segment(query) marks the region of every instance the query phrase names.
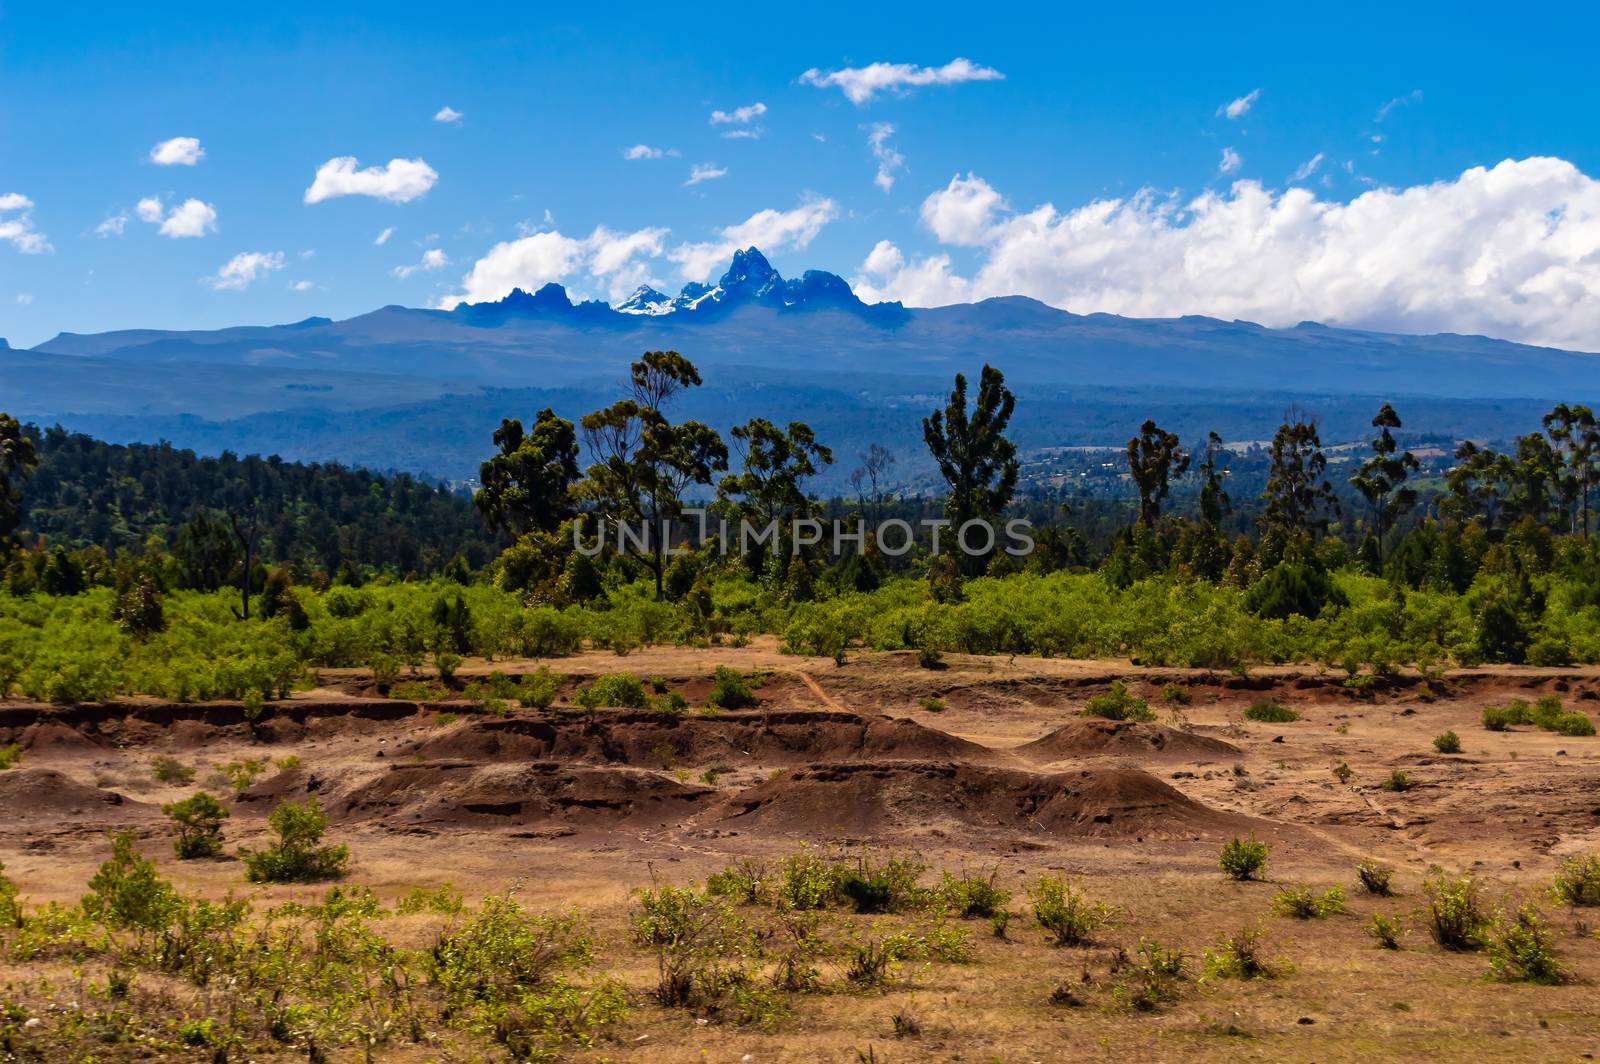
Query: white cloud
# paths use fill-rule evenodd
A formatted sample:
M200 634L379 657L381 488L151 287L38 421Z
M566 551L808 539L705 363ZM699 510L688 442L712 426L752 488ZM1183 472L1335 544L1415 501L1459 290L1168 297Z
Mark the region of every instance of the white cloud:
M572 238L555 231L536 232L513 241L498 243L476 262L462 281L462 291L445 298L440 305L447 310L460 303L499 300L516 287L531 292L550 282L563 283L593 281L603 286L611 300L619 300L648 279L648 260L662 255L667 228L648 228L630 232L618 232L599 226L586 238Z
M1378 110L1375 117L1375 121L1380 122L1384 121L1390 113L1399 107L1412 103L1420 102L1424 96L1420 89L1415 89L1408 94L1391 99L1382 105Z
M765 131L762 127L744 127L727 130L720 134L723 139L760 139Z
M1298 167L1291 176L1291 182L1298 182L1306 180L1319 168L1325 157L1323 152L1319 152Z
M941 67L922 67L911 64L877 62L861 68L849 68L825 72L813 67L801 74L799 81L821 88L838 87L853 104L863 105L881 92L902 91L911 87L1004 79L1004 75L996 69L976 65L964 58L957 58Z
M1162 317L1194 313L1284 327L1307 318L1337 325L1409 332L1452 331L1600 351L1600 184L1563 159L1536 157L1467 170L1455 178L1419 186L1372 189L1347 202L1324 200L1305 187L1274 191L1246 179L1186 202L1145 192L1126 199L1099 200L1063 212L1048 203L1023 214L982 212L980 224L954 232L980 234L984 258L970 279L954 274L945 254L907 262L880 248L870 257L876 271L863 278L862 298L898 298L914 306L1019 293L1068 310ZM924 203L924 220L949 218L934 203L948 188Z
M375 246L383 246L391 237L395 231L395 227L391 226L383 229L378 235L373 242Z
M868 144L878 163L874 183L886 193L891 192L895 179L895 171L904 165L904 156L888 144L888 138L894 134L895 128L892 124L880 122L869 126Z
M768 209L757 212L743 222L720 229L716 240L676 245L666 257L679 266L680 276L685 280L705 282L717 270L724 268L735 250L755 246L769 253L791 248L805 248L825 225L837 218L837 206L832 199L806 199L797 207L788 211Z
M149 153L149 160L155 164L165 166L177 165L194 166L204 157L205 153L198 139L193 137L180 136L163 141L154 146Z
M710 117L710 124L732 124L747 125L767 112L767 107L762 101L750 105L742 106L731 111L714 110Z
M1223 147L1218 168L1218 172L1222 174L1232 173L1240 169L1243 163L1242 157L1233 147Z
M459 123L463 116L462 112L460 112L449 106L445 106L440 108L433 117L433 121L441 123Z
M685 182L685 186L692 186L708 180L724 177L728 172L726 168L720 167L713 163L703 163L693 165L689 179Z
M313 183L304 193L304 202L312 204L340 196L361 195L384 199L396 203L406 203L421 197L433 187L439 176L423 159L393 159L386 165L358 169L358 160L352 156L331 158L317 170Z
M630 161L661 159L665 153L664 149L654 147L640 143L622 150L623 158Z
M39 254L54 250L43 234L34 229L31 212L34 205L32 200L18 192L0 193L0 240L10 242L17 251L26 254Z
M171 210L160 223L159 233L170 238L202 238L206 233L216 229L217 212L213 206L195 198L190 198Z
M161 221L163 213L163 206L159 196L150 196L139 199L135 211L140 220L153 224Z
M392 272L398 278L405 279L416 273L425 271L430 272L444 267L449 264L448 256L441 249L433 248L426 251L419 262L413 265L395 267Z
M957 174L945 188L927 196L921 208L921 220L944 243L967 246L979 245L985 242L995 215L1004 205L1002 196L981 178L969 173L965 178Z
M102 237L117 236L123 235L129 217L126 212L121 212L107 217L95 228L96 234Z
M18 293L15 298L15 302L21 306L27 306L32 304L33 300L32 294L28 293Z
M314 287L313 281L308 280L299 280L292 282L289 286L291 290L299 292L308 291Z
M205 280L215 290L242 290L267 273L282 269L284 265L284 255L280 252L244 252L236 255L218 270L216 275Z
M1261 95L1261 90L1257 87L1245 95L1237 98L1218 108L1217 114L1232 120L1236 120L1247 114Z

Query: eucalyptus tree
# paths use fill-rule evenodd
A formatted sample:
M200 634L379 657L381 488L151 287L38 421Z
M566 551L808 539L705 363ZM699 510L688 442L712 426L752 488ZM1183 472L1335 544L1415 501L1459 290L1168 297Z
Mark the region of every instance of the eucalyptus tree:
M966 377L958 373L944 410L935 410L922 422L925 442L949 488L944 511L957 535L968 521L994 518L1008 505L1014 492L1019 471L1015 444L1003 435L1015 408L1015 396L1005 387L1003 373L986 363L981 372L977 398L969 415ZM976 572L981 559L967 557L963 565L969 573Z

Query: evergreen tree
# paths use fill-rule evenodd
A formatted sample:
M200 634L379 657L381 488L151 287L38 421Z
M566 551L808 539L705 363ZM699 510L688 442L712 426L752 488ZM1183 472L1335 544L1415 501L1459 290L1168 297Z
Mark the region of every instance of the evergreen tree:
M1371 442L1372 456L1365 461L1349 481L1372 508L1374 554L1379 565L1382 561L1385 536L1395 520L1414 507L1417 500L1417 491L1406 485L1407 477L1421 466L1409 450L1400 452L1391 430L1403 425L1393 406L1386 402L1370 423L1380 431Z
M1148 529L1152 527L1160 516L1161 504L1169 493L1171 481L1183 475L1189 467L1190 457L1184 450L1177 435L1162 429L1153 419L1148 419L1141 425L1139 434L1128 441L1126 451L1129 468L1139 496L1138 523Z
M1002 512L1013 496L1019 471L1015 445L1003 435L1015 408L1015 397L1005 386L1002 372L986 364L982 369L977 400L969 417L966 378L958 372L945 409L935 411L923 421L924 439L949 489L944 511L956 535L969 520L993 518ZM966 557L961 566L971 575L981 570L982 559Z

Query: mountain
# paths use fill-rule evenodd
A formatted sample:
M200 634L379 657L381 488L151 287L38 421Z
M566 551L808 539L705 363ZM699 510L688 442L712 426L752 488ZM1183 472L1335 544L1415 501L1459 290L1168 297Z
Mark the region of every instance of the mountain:
M1277 417L1290 400L1315 409L1359 397L1430 402L1432 430L1484 424L1483 412L1498 405L1517 411L1506 432L1528 430L1519 420L1540 403L1600 401L1600 357L1473 336L1390 334L1305 323L1284 330L1199 316L1159 319L1069 313L1024 296L932 308L865 303L835 274L814 270L787 279L754 247L738 250L715 285L687 284L675 298L644 285L614 307L600 301L574 302L558 283L448 310L390 306L340 321L315 316L287 325L184 331L134 329L87 335L63 333L29 351L0 348L0 406L23 418L84 428L118 441L166 437L181 445L250 447L244 426L301 458L344 458L390 455L397 468L459 476L472 471L460 458L430 461L431 438L411 438L416 409L484 412L484 404L521 388L585 396L610 394L625 377L628 363L645 350L677 349L698 364L708 385L737 380L748 385L721 412L741 417L778 378L788 402L827 412L807 399L832 394L852 380L849 427L897 424L907 452L918 449L916 423L958 371L975 372L986 361L1003 368L1023 410L1045 401L1037 444L1125 441L1133 427L1071 409L1075 402L1108 403L1094 410L1123 410L1108 394L1135 394L1154 406L1164 399L1232 411L1250 427ZM1084 439L1079 429L1098 424L1105 438Z

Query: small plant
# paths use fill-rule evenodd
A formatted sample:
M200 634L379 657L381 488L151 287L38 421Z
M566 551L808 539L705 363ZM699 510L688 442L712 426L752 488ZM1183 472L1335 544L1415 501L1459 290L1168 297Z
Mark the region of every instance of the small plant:
M1411 789L1412 783L1407 773L1397 768L1392 770L1390 775L1380 784L1380 788L1386 791L1398 793L1407 791Z
M215 1044L216 1038L213 1021L207 1017L206 1019L192 1019L184 1021L179 1027L179 1040L183 1045L191 1047L203 1047Z
M1492 929L1486 946L1492 975L1497 979L1508 982L1528 982L1547 985L1555 985L1568 981L1568 974L1555 955L1551 946L1549 929L1535 907L1528 905L1520 909L1514 919L1497 923Z
M705 769L701 776L701 782L708 786L715 786L720 778L720 774L715 767Z
M1137 956L1112 991L1114 999L1136 1010L1151 1011L1176 996L1176 985L1185 975L1186 957L1181 949L1164 947L1161 943L1141 939Z
M1600 855L1588 855L1581 857L1575 856L1564 860L1554 879L1551 893L1557 901L1570 906L1600 906Z
M837 898L839 867L821 855L803 846L800 851L787 859L781 867L778 891L779 898L791 908L804 911L824 908Z
M1236 836L1223 846L1219 856L1219 866L1232 880L1243 881L1262 878L1270 848L1268 844L1258 841L1253 834L1247 840Z
M316 796L312 795L303 803L283 801L268 816L269 827L279 835L279 841L261 852L242 851L248 879L253 882L306 882L338 878L345 874L348 858L348 847L344 845L328 846L319 845L327 826L327 819Z
M1301 719L1300 713L1291 708L1269 699L1263 699L1255 702L1245 709L1242 714L1245 719L1261 723L1290 723Z
M1374 912L1364 930L1374 939L1379 948L1391 950L1400 950L1400 937L1404 934L1403 924L1398 916L1385 916Z
M1002 909L993 913L990 918L990 924L992 933L995 938L1003 940L1007 939L1007 929L1012 915L1009 911Z
M1393 869L1370 860L1360 862L1357 868L1357 878L1361 885L1369 894L1379 896L1392 896L1391 882Z
M1474 951L1483 948L1491 919L1482 898L1479 882L1469 875L1452 878L1436 872L1425 880L1423 889L1427 899L1426 915L1433 940L1443 949L1454 951Z
M1487 730L1495 732L1505 732L1512 722L1512 715L1505 706L1486 706L1482 712L1481 718L1482 726Z
M555 701L564 679L561 675L552 671L546 666L542 666L534 672L526 675L521 680L519 699L524 706L544 710L549 708Z
M381 653L373 656L369 663L374 685L381 692L386 693L398 678L400 663L391 655Z
M630 673L612 673L598 677L577 692L573 697L573 702L586 709L609 707L644 709L649 705L649 695L640 679Z
M721 710L734 710L756 706L759 700L751 688L752 678L736 669L724 666L719 666L714 670L713 689L706 699L707 704Z
M670 742L662 741L652 747L651 754L660 765L663 771L668 771L674 768L678 754L676 747Z
M1131 694L1122 680L1112 682L1108 691L1090 697L1081 714L1117 721L1128 720L1152 723L1157 717L1145 701Z
M935 695L927 695L918 700L919 707L926 712L938 714L945 711L948 707L944 699Z
M153 777L159 782L177 785L185 785L193 782L195 775L194 769L167 755L157 755L151 759L151 769Z
M440 682L448 687L453 684L463 660L460 655L446 652L435 655L435 664Z
M1461 750L1460 738L1453 730L1444 732L1433 739L1433 746L1438 753L1445 754L1459 754Z
M0 770L10 770L20 763L22 756L22 750L19 744L14 743L4 746L0 746Z
M862 858L855 867L840 868L836 874L836 889L840 895L851 903L857 913L899 912L916 907L923 894L915 884L926 867L919 861L892 856L880 864Z
M1340 784L1348 784L1353 777L1354 773L1346 761L1340 761L1332 767L1331 772Z
M1261 955L1260 941L1266 932L1262 928L1244 928L1225 937L1204 953L1202 982L1220 978L1247 980L1273 978L1278 972Z
M937 890L939 899L948 911L961 918L990 918L1003 911L1011 898L1010 893L994 885L999 871L986 878L967 874L959 876L945 873Z
M711 895L730 898L741 904L755 905L767 900L772 890L771 873L765 862L745 857L734 865L709 877L706 883L706 892Z
M434 725L437 727L447 727L454 724L459 720L459 716L456 712L450 711L441 711L434 714Z
M265 758L236 760L216 766L225 779L229 787L237 792L245 791L253 784L256 778L265 768L268 762Z
M1101 928L1113 925L1114 910L1104 903L1091 901L1082 891L1059 877L1042 875L1028 891L1036 921L1053 938L1055 945L1071 947L1090 943Z
M216 856L223 851L222 822L229 817L229 810L211 795L201 790L189 798L162 806L162 813L174 822L178 835L174 842L174 852L179 859L192 859Z
M1297 919L1312 919L1343 912L1345 899L1343 889L1333 885L1319 897L1308 888L1285 887L1272 899L1272 910L1279 915Z
M942 667L943 657L941 650L931 643L924 643L917 651L918 664L921 668L930 670Z
M1185 706L1190 704L1192 696L1189 688L1174 682L1167 682L1162 689L1162 698L1168 705L1177 706Z

